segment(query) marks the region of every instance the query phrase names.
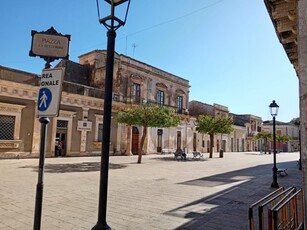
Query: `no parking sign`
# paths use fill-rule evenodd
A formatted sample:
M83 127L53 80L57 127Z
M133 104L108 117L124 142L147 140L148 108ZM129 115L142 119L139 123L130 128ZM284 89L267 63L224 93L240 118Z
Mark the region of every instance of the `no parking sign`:
M62 85L64 72L64 68L54 68L52 69L45 69L43 70L40 84L40 88L38 96L38 101L37 105L38 111L38 116L41 117L53 117L58 116L59 107L60 103L62 89Z

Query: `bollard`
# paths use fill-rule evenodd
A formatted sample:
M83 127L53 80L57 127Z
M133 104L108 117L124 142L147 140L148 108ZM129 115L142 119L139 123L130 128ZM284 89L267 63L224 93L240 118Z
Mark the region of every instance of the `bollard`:
M219 157L222 158L223 158L223 150L222 148L219 152Z

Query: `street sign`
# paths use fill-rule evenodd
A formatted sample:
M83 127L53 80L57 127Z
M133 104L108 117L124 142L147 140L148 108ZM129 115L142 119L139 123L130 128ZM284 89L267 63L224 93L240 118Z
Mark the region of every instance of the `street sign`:
M58 114L60 102L62 90L62 85L64 72L64 68L55 68L51 69L44 69L42 73L40 84L40 88L38 96L38 104L37 102L38 116L41 117L53 117L58 116Z
M32 30L31 34L32 36L32 40L31 49L29 53L30 56L39 56L43 58L50 58L53 60L60 58L68 59L68 51L69 47L70 35L61 35L63 34L57 32L52 26L51 28L44 32L39 32Z

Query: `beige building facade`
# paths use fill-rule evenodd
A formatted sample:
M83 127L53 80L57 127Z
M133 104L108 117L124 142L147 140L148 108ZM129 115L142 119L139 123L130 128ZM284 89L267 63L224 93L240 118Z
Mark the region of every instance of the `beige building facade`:
M307 2L302 0L299 1L295 0L264 0L264 1L273 24L278 38L295 70L299 79L300 121L301 152L301 158L303 177L303 188L304 194L307 194L307 122L306 124L307 116L307 47L306 43L307 35ZM304 196L304 204L305 221L304 228L307 228L306 220L307 218L307 196Z
M59 117L51 117L47 127L46 148L46 156L76 156L99 155L101 151L102 139L103 105L106 51L97 50L80 56L80 64L69 61L62 61L57 65L66 68L59 112ZM116 54L115 57L111 130L110 154L117 155L124 155L137 154L139 141L142 134L142 127L130 127L116 122L116 114L122 107L140 105L151 102L170 107L174 109L185 118L188 111L189 89L189 81L123 55ZM40 76L0 66L0 126L3 131L1 136L0 157L36 157L39 153L41 125L37 116L37 104ZM147 153L161 152L165 148L185 147L187 143L187 127L183 118L183 124L175 128L162 129L152 128L149 133L146 148ZM61 142L61 149L57 148Z
M213 116L230 115L234 117L234 131L230 134L216 134L214 140L214 151L218 153L221 149L228 152L261 151L261 143L255 139L256 134L261 131L262 119L254 115L239 115L229 113L228 107L217 104L210 105L197 101L189 101L189 81L131 58L116 53L115 56L112 111L110 151L110 155L125 155L138 154L139 141L142 135L142 127L116 123L116 113L123 108L142 105L150 102L169 107L176 110L181 116L181 123L177 127L169 128L149 128L145 150L148 154L161 153L165 150L174 151L179 147L189 152L196 151L209 152L210 144L209 135L204 135L197 132L195 126L196 117L200 114L204 114ZM105 66L106 52L102 50L96 50L80 56L80 63L68 61L61 61L57 66L65 68L65 73L59 113L58 117L51 117L47 127L46 152L46 157L67 156L85 156L100 155L102 144ZM37 104L40 76L35 74L0 66L0 125L1 131L0 158L25 157L37 157L39 153L41 125L37 115Z
M234 131L229 134L216 134L214 138L214 151L218 153L221 149L226 152L233 152L256 151L260 151L261 142L255 138L258 133L261 132L262 121L261 117L249 114L245 115L241 115L233 114L229 112L228 107L222 105L216 104L211 105L198 101L189 101L189 107L190 115L194 117L194 119L199 115L209 115L213 117L228 115L226 116L232 116L234 120L234 126L233 124ZM210 139L208 134L203 135L195 132L194 134L196 138L194 142L198 143L195 151L209 152L210 144Z
M290 152L299 151L300 147L299 134L299 127L291 123L288 123L276 121L276 135L282 136L286 135L290 137L292 139L291 140L285 143L279 143L277 139L277 141L276 145L277 151L282 152ZM263 131L273 133L273 122L271 121L264 121L263 124ZM271 149L273 152L273 146L271 143Z

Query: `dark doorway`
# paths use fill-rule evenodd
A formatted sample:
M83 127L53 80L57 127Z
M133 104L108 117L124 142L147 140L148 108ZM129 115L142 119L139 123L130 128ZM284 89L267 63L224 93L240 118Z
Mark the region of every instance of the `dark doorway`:
M162 140L163 130L162 129L158 129L157 132L157 152L162 152Z
M180 148L181 148L181 131L177 131L177 149Z
M195 132L193 135L193 151L198 151L196 150L197 148L197 136Z
M55 144L55 155L56 157L61 156L66 156L66 145L67 133L68 121L62 120L58 120L57 123L56 137Z
M131 148L132 148L131 150L133 155L138 155L139 139L139 131L137 127L133 126L132 129L132 144Z

